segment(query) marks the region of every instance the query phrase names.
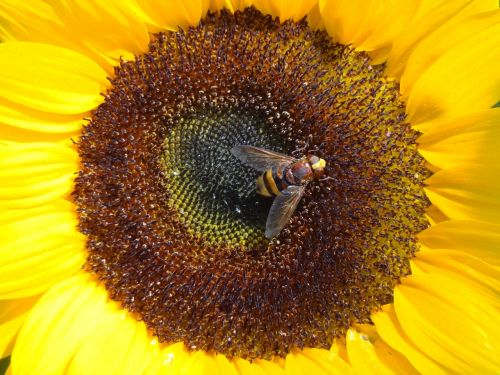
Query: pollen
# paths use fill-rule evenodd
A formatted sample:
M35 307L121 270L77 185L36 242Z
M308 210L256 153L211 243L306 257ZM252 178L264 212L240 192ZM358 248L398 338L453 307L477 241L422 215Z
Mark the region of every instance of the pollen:
M144 323L159 342L184 342L187 348L251 359L285 357L292 349L306 347L327 348L353 324L370 322L370 314L393 298L393 287L410 272L409 261L418 250L415 234L428 226L424 213L428 203L423 190L424 180L430 175L416 149L417 134L406 121L397 83L384 78L384 66L371 66L368 56L331 41L325 32L309 30L306 21L281 23L250 8L243 12L210 14L195 28L153 35L148 51L131 61L123 61L116 69L103 104L95 110L78 143L81 165L73 197L78 207L81 232L88 236L86 270L94 274L105 286L110 296ZM256 195L255 184L259 173L243 165L229 153L236 144L247 144L287 154L305 148L324 160L327 180L312 182L286 228L270 241L264 237L265 223L272 199Z

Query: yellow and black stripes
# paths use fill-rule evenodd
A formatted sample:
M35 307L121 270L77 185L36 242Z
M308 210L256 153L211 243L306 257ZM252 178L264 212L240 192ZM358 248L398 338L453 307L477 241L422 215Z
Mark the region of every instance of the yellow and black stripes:
M281 195L281 191L287 188L289 184L283 179L284 174L285 175L283 166L279 171L275 168L269 169L259 176L257 180L257 192L261 195L268 197L271 197Z
M256 182L257 186L257 193L264 196L269 197L275 196L273 194L269 192L268 188L266 187L265 178L265 172L258 177Z

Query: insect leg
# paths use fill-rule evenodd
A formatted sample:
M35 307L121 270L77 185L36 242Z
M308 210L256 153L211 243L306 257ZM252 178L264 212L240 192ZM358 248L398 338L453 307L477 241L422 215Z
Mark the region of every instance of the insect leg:
M330 180L334 180L334 178L330 176L325 177L320 179L317 180L321 182L322 182Z

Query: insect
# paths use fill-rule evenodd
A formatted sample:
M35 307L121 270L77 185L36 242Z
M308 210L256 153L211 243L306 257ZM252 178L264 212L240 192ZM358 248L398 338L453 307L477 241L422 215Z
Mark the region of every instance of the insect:
M236 145L229 151L244 164L264 173L258 177L256 182L258 194L268 197L275 197L266 221L265 237L270 238L277 236L290 219L305 191L307 184L315 179L320 179L324 174L326 161L314 155L310 154L299 159L283 154L257 147L246 145Z

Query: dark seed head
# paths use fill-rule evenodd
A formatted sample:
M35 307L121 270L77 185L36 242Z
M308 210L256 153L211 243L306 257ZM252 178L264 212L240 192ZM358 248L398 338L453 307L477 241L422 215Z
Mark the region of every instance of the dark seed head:
M312 347L327 348L355 322L369 323L372 310L391 301L395 283L409 272L409 260L417 250L415 235L427 225L424 214L427 203L422 187L428 174L414 144L417 134L405 121L404 106L398 96L398 85L383 78L383 67L370 66L368 56L331 42L325 33L311 31L305 22L282 24L251 9L242 13L210 15L197 27L184 31L155 34L147 53L117 67L104 103L95 110L90 123L84 130L79 143L81 166L74 194L80 217L80 230L88 236L88 268L105 284L110 296L139 317L164 342L184 341L186 346L246 358L284 356L293 348ZM308 139L317 156L326 159L328 181L311 183L294 216L278 237L269 242L264 236L265 221L271 202L254 194L256 172L242 165L229 151L235 144L249 144L287 153L304 146Z

